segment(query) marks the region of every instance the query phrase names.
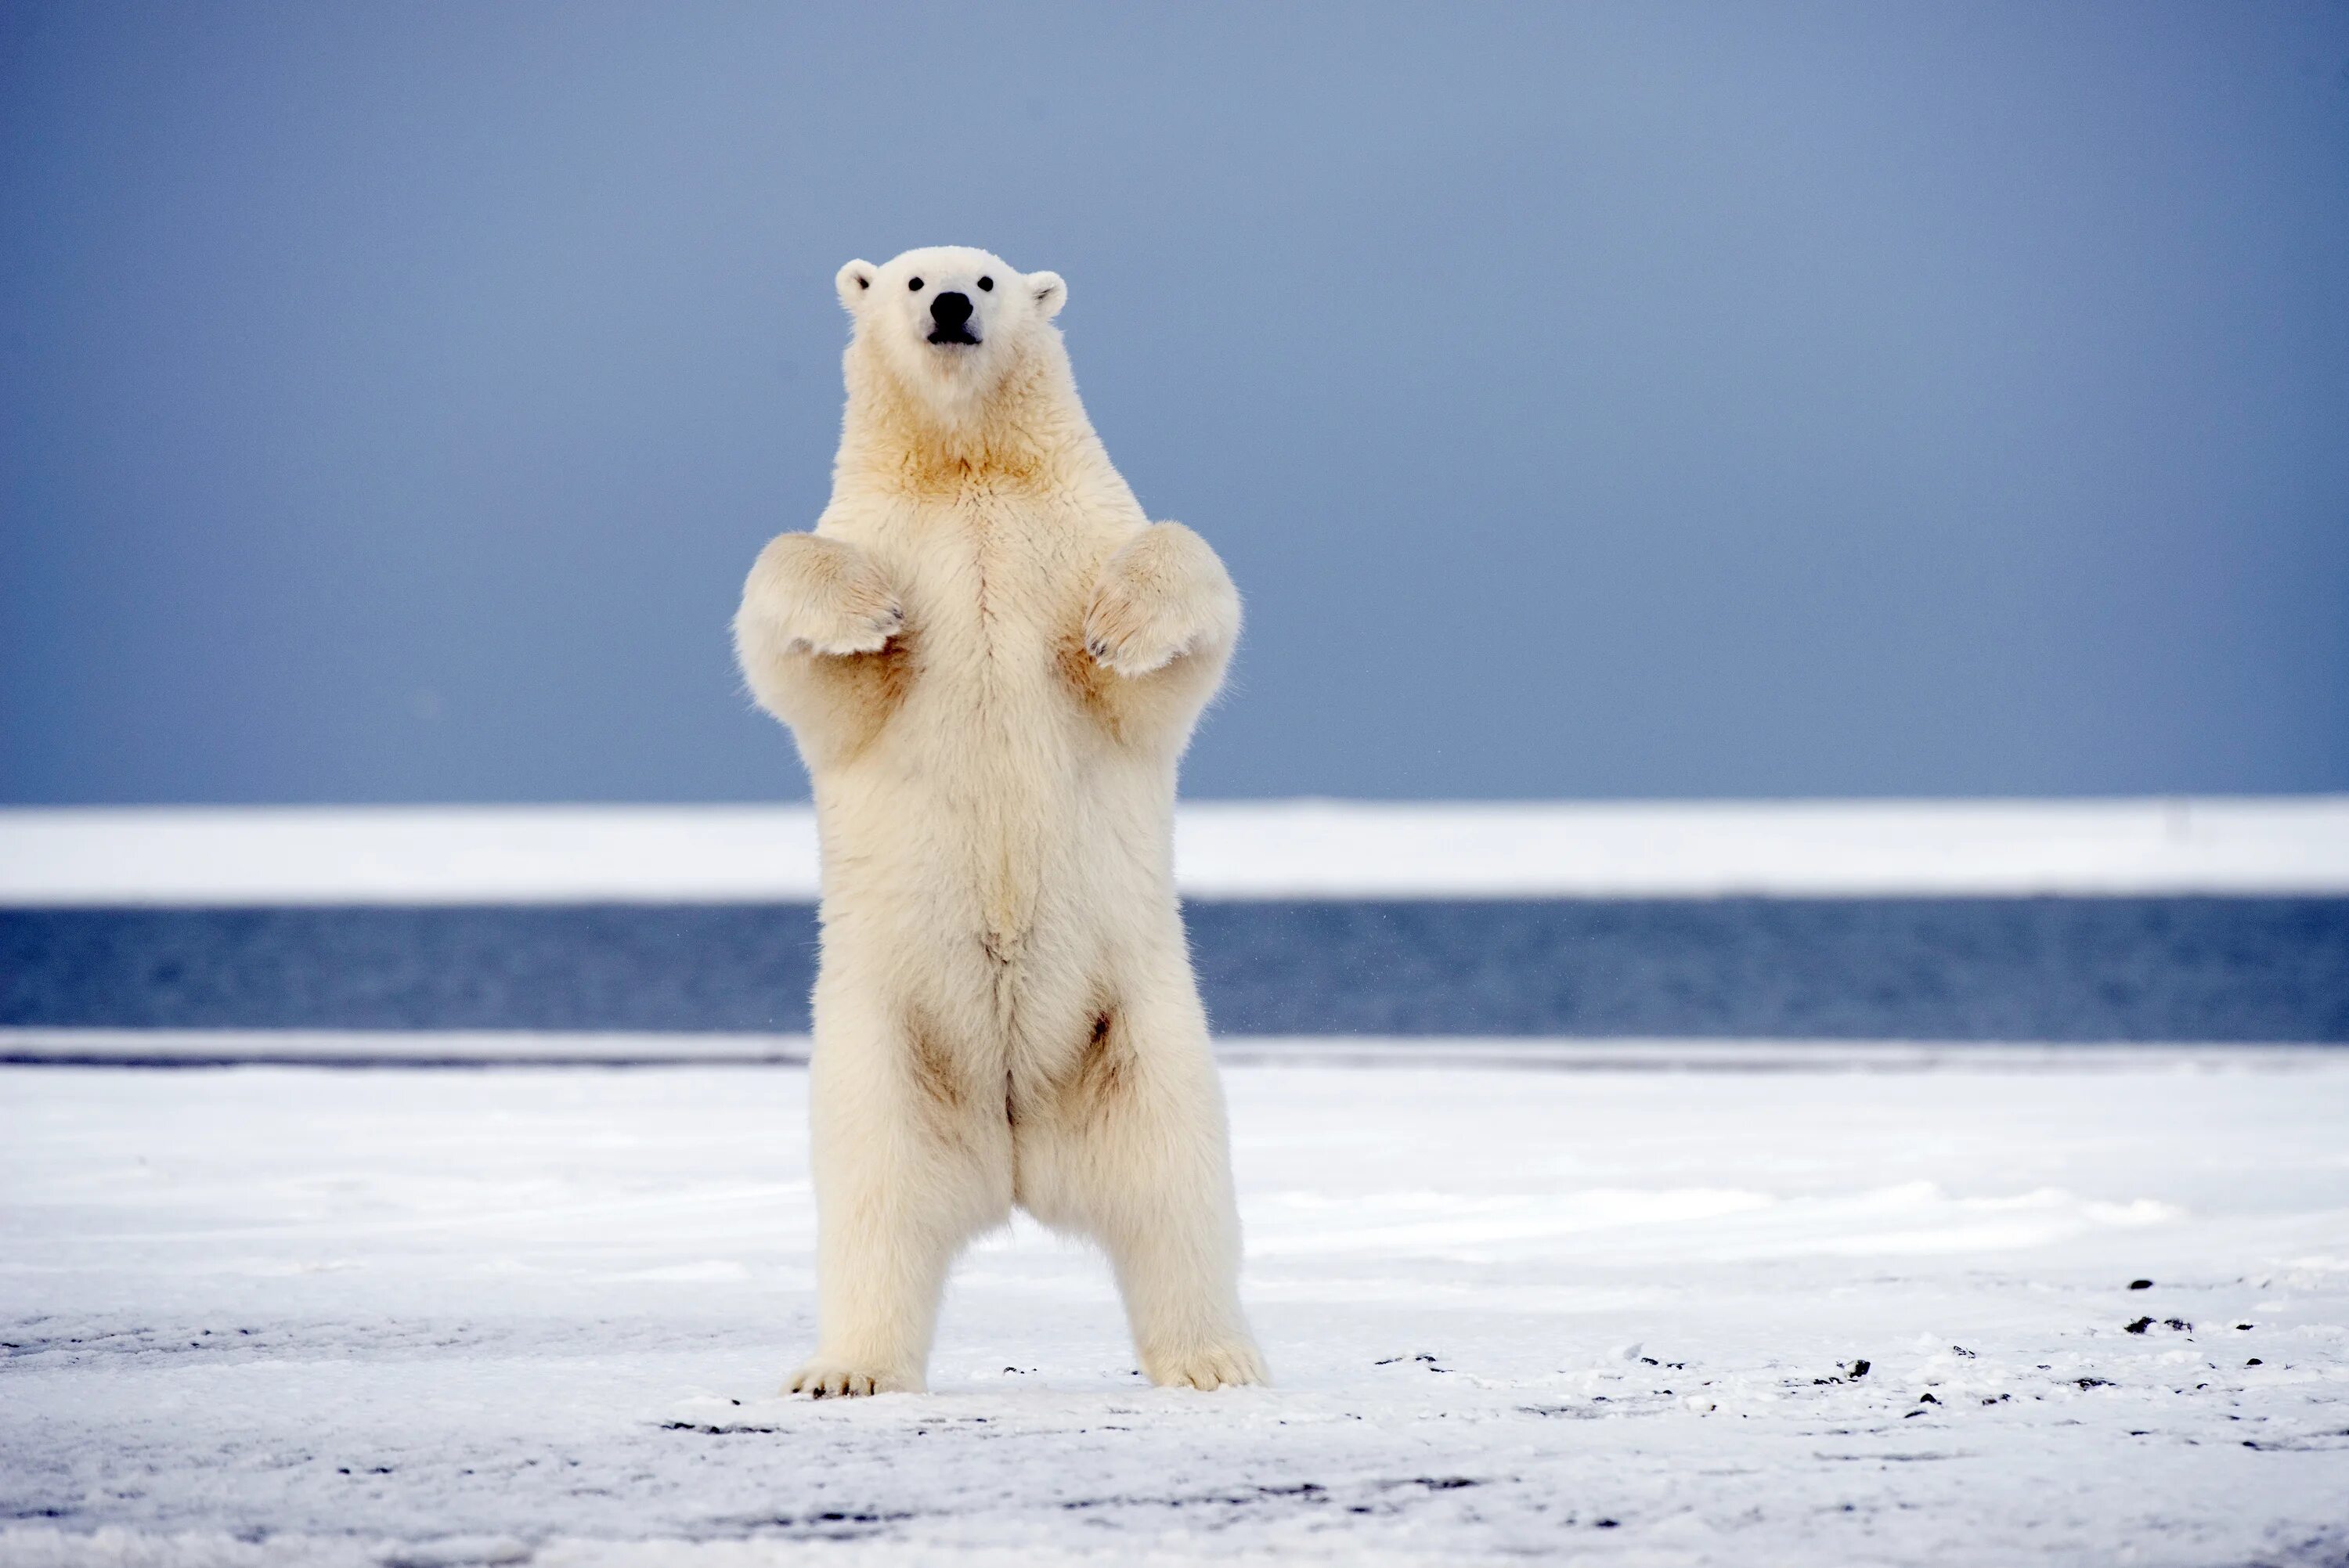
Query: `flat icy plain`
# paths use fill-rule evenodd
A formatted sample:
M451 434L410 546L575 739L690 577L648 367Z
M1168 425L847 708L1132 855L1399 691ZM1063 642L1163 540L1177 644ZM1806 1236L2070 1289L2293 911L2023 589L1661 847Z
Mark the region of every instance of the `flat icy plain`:
M0 1078L0 1563L773 1563L1142 1562L2337 1564L2349 1561L2349 1053L1903 1053L1680 1057L1701 1071L1552 1063L1519 1043L1518 1063L1286 1065L1268 1050L1227 1070L1248 1243L1247 1295L1278 1386L1209 1396L1150 1389L1136 1377L1104 1265L1024 1224L976 1248L956 1275L926 1395L810 1404L774 1397L813 1326L803 1072L788 1067L396 1070L17 1068Z

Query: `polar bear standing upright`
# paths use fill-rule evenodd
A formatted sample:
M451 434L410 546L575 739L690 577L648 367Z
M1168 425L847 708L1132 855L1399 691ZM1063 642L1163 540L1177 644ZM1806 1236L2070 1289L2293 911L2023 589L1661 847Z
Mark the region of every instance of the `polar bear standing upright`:
M1239 600L1215 552L1184 526L1149 522L1088 422L1054 318L1066 295L1056 273L1020 273L988 252L945 246L843 267L836 286L855 326L844 360L848 399L831 502L812 532L778 536L752 567L734 627L738 656L752 695L792 729L812 777L823 851L823 949L813 1006L812 1150L819 1222L819 1346L790 1387L820 1396L921 1388L947 1267L966 1242L1022 1207L1049 1225L1096 1239L1112 1260L1143 1367L1156 1383L1210 1388L1266 1378L1236 1293L1240 1248L1222 1101L1172 882L1171 843L1177 758L1222 676L1240 625Z

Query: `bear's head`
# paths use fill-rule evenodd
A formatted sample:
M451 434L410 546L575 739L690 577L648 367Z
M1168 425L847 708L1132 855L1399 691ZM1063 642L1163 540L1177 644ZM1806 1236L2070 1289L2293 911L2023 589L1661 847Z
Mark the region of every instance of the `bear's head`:
M1058 336L1050 324L1066 300L1065 284L1054 272L1021 273L988 251L946 245L909 251L881 265L853 260L838 272L835 286L855 326L855 347L875 355L891 377L937 418L953 423L969 415L1033 356L1035 347Z

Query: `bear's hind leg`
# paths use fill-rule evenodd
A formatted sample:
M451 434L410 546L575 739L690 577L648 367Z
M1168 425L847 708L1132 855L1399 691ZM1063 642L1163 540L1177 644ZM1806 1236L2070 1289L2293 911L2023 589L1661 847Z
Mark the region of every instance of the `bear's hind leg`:
M822 1397L921 1390L947 1270L969 1238L1007 1220L1010 1202L1010 1153L999 1088L991 1107L964 1087L967 1064L920 1013L908 1009L885 1017L866 1007L825 1006L820 995L817 1041L811 1064L812 1159L818 1214L818 1349L792 1377L786 1391Z
M1016 1128L1019 1202L1044 1223L1090 1236L1104 1247L1112 1263L1143 1369L1158 1385L1206 1389L1269 1380L1239 1304L1237 1286L1241 1248L1224 1108L1204 1025L1193 1007L1170 1006L1156 1019L1112 1006L1096 1014L1079 1063L1031 1120L1024 1116Z

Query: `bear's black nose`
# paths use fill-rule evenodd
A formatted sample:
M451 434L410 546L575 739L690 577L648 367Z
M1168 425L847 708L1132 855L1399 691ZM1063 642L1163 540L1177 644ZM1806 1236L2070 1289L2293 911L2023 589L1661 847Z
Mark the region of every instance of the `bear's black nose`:
M974 308L969 297L961 292L943 292L935 295L930 309L935 327L928 339L933 343L974 343L978 340L967 330Z

